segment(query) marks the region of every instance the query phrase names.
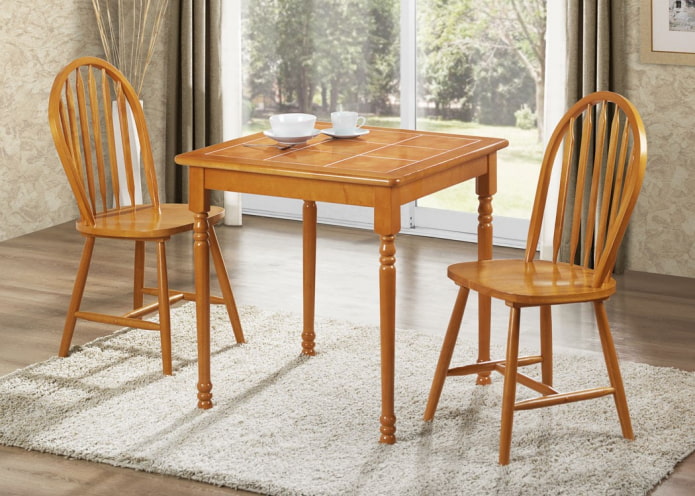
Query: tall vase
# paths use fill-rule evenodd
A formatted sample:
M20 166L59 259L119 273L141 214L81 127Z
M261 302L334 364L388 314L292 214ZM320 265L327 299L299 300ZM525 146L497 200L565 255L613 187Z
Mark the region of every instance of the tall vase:
M119 115L116 100L112 104L112 115L116 148L116 156L119 182L120 186L119 193L120 206L130 206L131 202L129 192L127 186L127 178L125 170L125 163ZM143 204L142 195L141 176L140 172L141 168L140 160L141 148L136 128L134 117L130 105L126 101L126 109L131 155L135 193L135 205ZM140 101L141 107L143 102Z
M225 217L223 221L225 225L232 226L242 226L242 203L241 193L225 191L223 196L224 200Z

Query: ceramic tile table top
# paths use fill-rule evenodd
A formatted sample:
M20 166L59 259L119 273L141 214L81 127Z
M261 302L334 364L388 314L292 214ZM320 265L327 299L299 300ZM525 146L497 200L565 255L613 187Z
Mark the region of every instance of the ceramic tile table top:
M374 231L380 236L379 261L381 350L381 391L380 442L395 443L394 383L396 256L396 235L401 229L401 205L461 182L475 178L479 202L478 259L492 258L492 197L496 191L496 152L509 144L505 139L479 137L387 128L365 127L370 133L351 139L334 139L322 133L304 143L282 150L272 146L275 142L262 132L178 155L175 162L189 168L189 206L195 214L194 239L194 258L197 301L198 361L199 370L198 403L199 408L212 408L212 384L210 375L209 308L209 266L207 213L209 209L209 190L222 190L303 199L303 279L304 287L302 353L314 356L314 320L317 201L373 207L374 211ZM484 336L489 336L490 299L480 297L479 301L480 325ZM327 123L317 123L317 128L328 127Z

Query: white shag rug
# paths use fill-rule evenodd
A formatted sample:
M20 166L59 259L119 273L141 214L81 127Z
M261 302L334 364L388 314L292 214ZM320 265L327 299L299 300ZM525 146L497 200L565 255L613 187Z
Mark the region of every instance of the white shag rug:
M0 443L274 495L453 495L468 494L541 495L563 494L644 495L673 470L674 465L695 450L695 373L625 362L621 364L636 437L635 441L623 440L612 397L539 410L516 412L511 463L505 467L497 466L501 387L501 375L488 387L475 387L473 376L448 378L434 422L421 421L441 339L414 331L397 331L396 392L397 444L379 445L380 386L378 329L322 319L317 322L317 357L299 357L301 320L292 314L272 314L246 306L240 311L248 344L236 346L224 310L213 306L212 378L215 407L205 412L196 408L197 377L194 305L188 304L173 310L175 376L161 376L158 334L146 331L123 330L74 350L69 358L56 358L24 368L0 379ZM602 358L595 354L572 354L556 349L555 384L562 389L581 387L585 379L607 382ZM458 344L456 363L472 359L473 351L465 344Z

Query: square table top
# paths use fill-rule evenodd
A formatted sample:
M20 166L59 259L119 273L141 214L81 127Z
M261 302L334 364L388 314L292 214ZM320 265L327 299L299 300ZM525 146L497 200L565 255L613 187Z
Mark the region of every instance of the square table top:
M307 177L333 176L347 182L393 184L407 182L409 178L415 179L425 172L430 173L486 156L508 145L507 140L503 139L377 127L363 127L370 132L357 138L335 139L321 133L305 143L283 150L273 147L253 147L245 145L272 145L275 141L261 133L251 135L178 155L175 162L183 165L209 168L239 170L261 174ZM317 129L325 128L331 124L318 122Z

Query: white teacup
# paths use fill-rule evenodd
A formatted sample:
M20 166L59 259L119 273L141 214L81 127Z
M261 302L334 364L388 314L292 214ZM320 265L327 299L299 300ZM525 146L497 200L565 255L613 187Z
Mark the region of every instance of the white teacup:
M316 115L300 113L288 113L286 114L278 114L272 115L269 119L274 137L302 137L311 135L316 121Z
M360 127L364 125L366 121L365 117L359 116L357 112L349 111L337 111L331 113L331 121L333 126L333 130L336 135L353 135L358 131Z

